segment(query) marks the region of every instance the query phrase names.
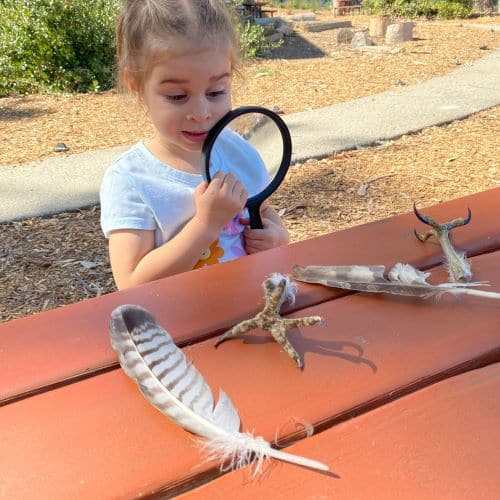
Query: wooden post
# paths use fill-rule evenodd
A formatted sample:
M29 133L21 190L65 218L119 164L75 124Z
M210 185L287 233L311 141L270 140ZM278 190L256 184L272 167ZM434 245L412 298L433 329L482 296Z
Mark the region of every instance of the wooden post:
M380 15L376 16L370 18L369 25L369 33L371 37L375 37L379 38L384 37L387 27L390 23L390 18L387 16Z
M337 0L332 0L332 9L334 16L338 15L339 13L338 9L339 5L339 1Z

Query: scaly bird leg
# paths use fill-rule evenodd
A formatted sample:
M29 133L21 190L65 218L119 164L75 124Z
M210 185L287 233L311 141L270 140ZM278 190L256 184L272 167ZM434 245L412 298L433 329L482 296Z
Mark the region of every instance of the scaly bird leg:
M289 287L289 279L283 278L276 283L276 278L272 277L265 280L263 284L266 302L262 311L257 314L254 318L239 323L219 337L215 343L215 347L227 339L235 337L255 328L259 328L269 332L273 337L283 348L291 358L295 360L299 368L303 368L303 361L291 344L286 335L286 331L290 329L302 326L309 326L321 322L322 318L317 316L289 319L280 317L280 309L282 304L290 293Z
M243 321L236 325L234 327L227 331L216 340L215 347L217 347L221 343L230 338L239 336L255 328L256 328L256 318L251 319Z
M254 318L242 321L219 337L215 344L215 348L224 341L230 338L242 335L248 331L259 327L268 331L274 322L276 314L280 307L280 301L286 285L286 280L282 279L277 285L273 285L271 280L266 280L263 285L265 293L265 297L266 301L263 310L257 314Z
M312 316L310 317L305 317L293 319L279 318L282 320L277 324L273 325L269 331L277 342L279 343L291 358L295 360L299 368L303 368L303 361L289 341L286 335L287 330L304 326L310 326L322 322L322 318L317 316Z
M471 281L472 275L465 253L458 252L453 246L450 239L450 233L453 228L463 226L469 223L471 219L471 211L469 208L467 217L463 218L458 218L446 223L440 224L433 219L420 213L414 204L413 209L415 214L420 221L432 227L432 229L420 235L414 230L416 237L421 241L425 241L431 236L435 236L442 248L445 258L445 262L452 282L467 282Z

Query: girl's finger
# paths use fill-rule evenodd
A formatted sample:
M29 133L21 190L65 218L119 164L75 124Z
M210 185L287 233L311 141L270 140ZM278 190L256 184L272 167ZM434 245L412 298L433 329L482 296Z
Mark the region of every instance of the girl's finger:
M240 193L240 200L243 202L241 203L245 203L248 198L248 194L246 190L243 187Z
M206 182L202 182L195 188L194 195L196 196L200 196L204 194L208 187L208 185Z
M264 229L252 229L247 226L244 230L245 238L247 241L258 242L267 240L269 237L268 232Z
M236 177L231 173L226 173L224 177L224 181L223 183L229 187L234 188L234 186L238 181Z
M217 172L212 178L211 182L208 186L211 190L211 191L219 189L222 186L224 178L224 174L221 172Z
M244 246L246 250L249 254L258 252L269 249L269 245L266 245L262 242L254 242L250 243L248 243Z
M233 194L234 186L237 181L234 175L230 173L224 176L221 185L221 190L223 190L224 194L228 195L232 195Z
M246 196L246 192L245 188L241 182L240 181L236 181L233 187L233 194L235 197L240 198L244 195Z

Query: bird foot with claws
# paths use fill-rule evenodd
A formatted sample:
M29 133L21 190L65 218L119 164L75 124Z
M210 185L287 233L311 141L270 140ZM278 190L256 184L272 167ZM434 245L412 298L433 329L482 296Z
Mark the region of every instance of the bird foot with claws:
M304 326L310 326L322 322L322 318L318 316L314 316L298 318L283 318L280 314L280 309L283 303L288 300L292 303L294 302L296 286L291 283L288 277L275 273L264 281L263 286L265 294L265 305L262 311L251 319L242 321L219 337L214 345L216 347L227 339L239 336L253 329L259 328L270 333L277 342L282 346L285 351L297 364L299 368L303 368L303 361L287 338L287 330Z
M442 248L445 258L445 263L447 267L451 281L457 283L466 282L470 282L472 278L472 274L465 253L458 252L453 246L450 239L450 234L451 230L458 227L467 225L471 219L471 210L469 209L466 218L458 218L446 223L440 224L430 217L423 215L416 207L415 203L413 209L415 214L420 221L433 228L422 234L418 234L415 229L415 235L419 240L425 242L430 236L435 236Z

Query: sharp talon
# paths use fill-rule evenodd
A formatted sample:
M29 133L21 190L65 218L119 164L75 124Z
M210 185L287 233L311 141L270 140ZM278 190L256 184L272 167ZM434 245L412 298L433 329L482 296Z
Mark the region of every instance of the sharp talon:
M466 218L465 217L463 225L467 225L471 220L471 218L472 214L470 209L468 206L468 214Z
M434 236L439 239L439 226L438 228L434 228L424 233L419 234L414 229L414 233L417 238L418 239L422 242L426 242L429 237Z
M303 365L303 363L302 359L298 353L294 350L294 356L297 365L299 369L302 369Z
M461 225L464 226L465 226L469 223L472 218L472 212L471 212L469 207L467 207L467 217L464 218L466 219L460 219L463 221Z
M414 213L420 221L427 225L431 225L432 227L432 224L427 216L423 215L416 207L416 203L413 204L413 209Z
M227 334L229 332L227 332L219 336L219 337L216 341L214 345L215 348L219 347L217 346L219 345L230 338Z

